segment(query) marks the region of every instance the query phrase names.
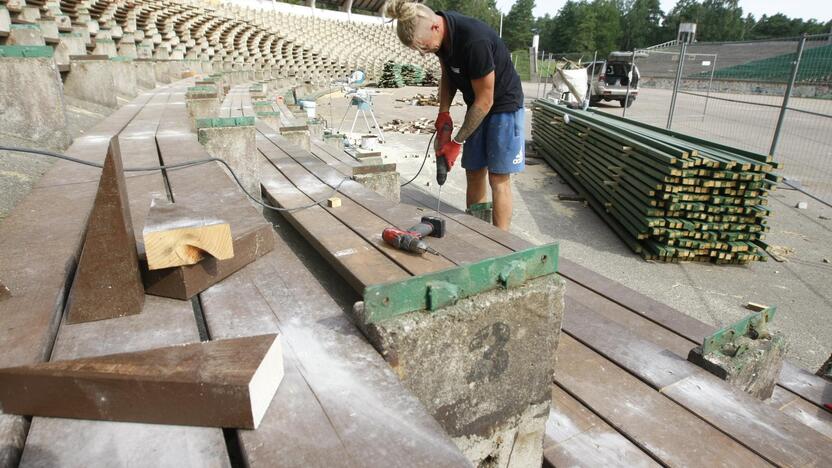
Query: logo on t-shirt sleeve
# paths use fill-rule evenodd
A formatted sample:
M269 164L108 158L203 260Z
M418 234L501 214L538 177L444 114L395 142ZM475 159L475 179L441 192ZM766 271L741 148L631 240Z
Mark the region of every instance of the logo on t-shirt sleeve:
M451 66L450 68L453 72L458 74L462 72L461 71L460 68Z

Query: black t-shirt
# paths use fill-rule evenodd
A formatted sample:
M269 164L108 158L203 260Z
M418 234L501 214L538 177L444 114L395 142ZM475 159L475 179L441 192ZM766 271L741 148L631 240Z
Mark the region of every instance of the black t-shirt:
M470 80L482 78L492 71L495 71L494 100L490 113L513 112L523 107L523 92L520 78L511 61L510 53L502 40L493 29L481 21L452 11L443 12L436 12L445 18L450 40L449 54L445 54L441 47L437 54L444 66L453 88L461 90L465 103L470 106L476 97Z

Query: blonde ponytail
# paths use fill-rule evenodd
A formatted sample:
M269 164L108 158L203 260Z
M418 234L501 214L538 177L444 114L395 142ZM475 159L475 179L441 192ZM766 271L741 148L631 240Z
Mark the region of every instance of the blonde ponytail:
M382 9L384 18L398 21L396 26L397 34L402 43L407 46L412 46L416 37L417 32L424 23L431 24L434 13L430 8L425 5L406 0L388 0Z

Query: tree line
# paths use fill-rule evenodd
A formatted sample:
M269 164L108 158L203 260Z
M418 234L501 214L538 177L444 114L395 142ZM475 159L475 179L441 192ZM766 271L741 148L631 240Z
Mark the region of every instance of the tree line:
M597 51L602 55L614 50L629 50L646 47L675 39L680 22L697 22L697 41L732 41L795 37L803 33L816 34L831 32L832 20L822 23L814 19L790 18L783 14L778 14L756 18L750 13L744 13L737 0L679 0L669 12L662 11L659 0L570 0L553 16L534 17L535 0L517 0L503 20L503 38L511 51L530 47L534 33L540 33L540 49L560 53ZM500 13L494 0L426 0L426 4L435 10L452 10L481 19L498 31L500 24Z

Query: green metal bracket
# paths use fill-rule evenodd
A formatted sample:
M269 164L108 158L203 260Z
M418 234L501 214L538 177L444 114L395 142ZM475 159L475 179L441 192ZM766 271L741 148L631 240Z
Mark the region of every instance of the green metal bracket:
M413 311L426 310L434 311L453 304L461 299L498 288L517 288L532 279L557 273L559 246L555 243L548 244L444 270L411 277L400 281L365 287L363 296L365 324L374 323Z
M13 45L11 46L0 46L0 57L7 58L52 58L54 50L49 46L25 46Z
M426 309L434 311L446 306L451 305L457 302L460 296L461 289L453 284L443 281L433 281L427 283L427 305Z
M203 118L196 119L196 129L209 128L233 127L248 126L253 126L256 118L252 116L243 116L241 117L225 117Z
M711 335L704 338L703 345L703 355L718 352L732 356L741 353L742 350L737 348L736 341L738 338L746 336L753 339L760 337L769 336L768 325L773 319L777 308L772 306L749 315L739 321L718 330Z
M280 117L280 112L274 111L256 111L257 118L258 117Z
M110 61L115 62L131 62L134 60L130 57L124 56L115 56L110 58Z

